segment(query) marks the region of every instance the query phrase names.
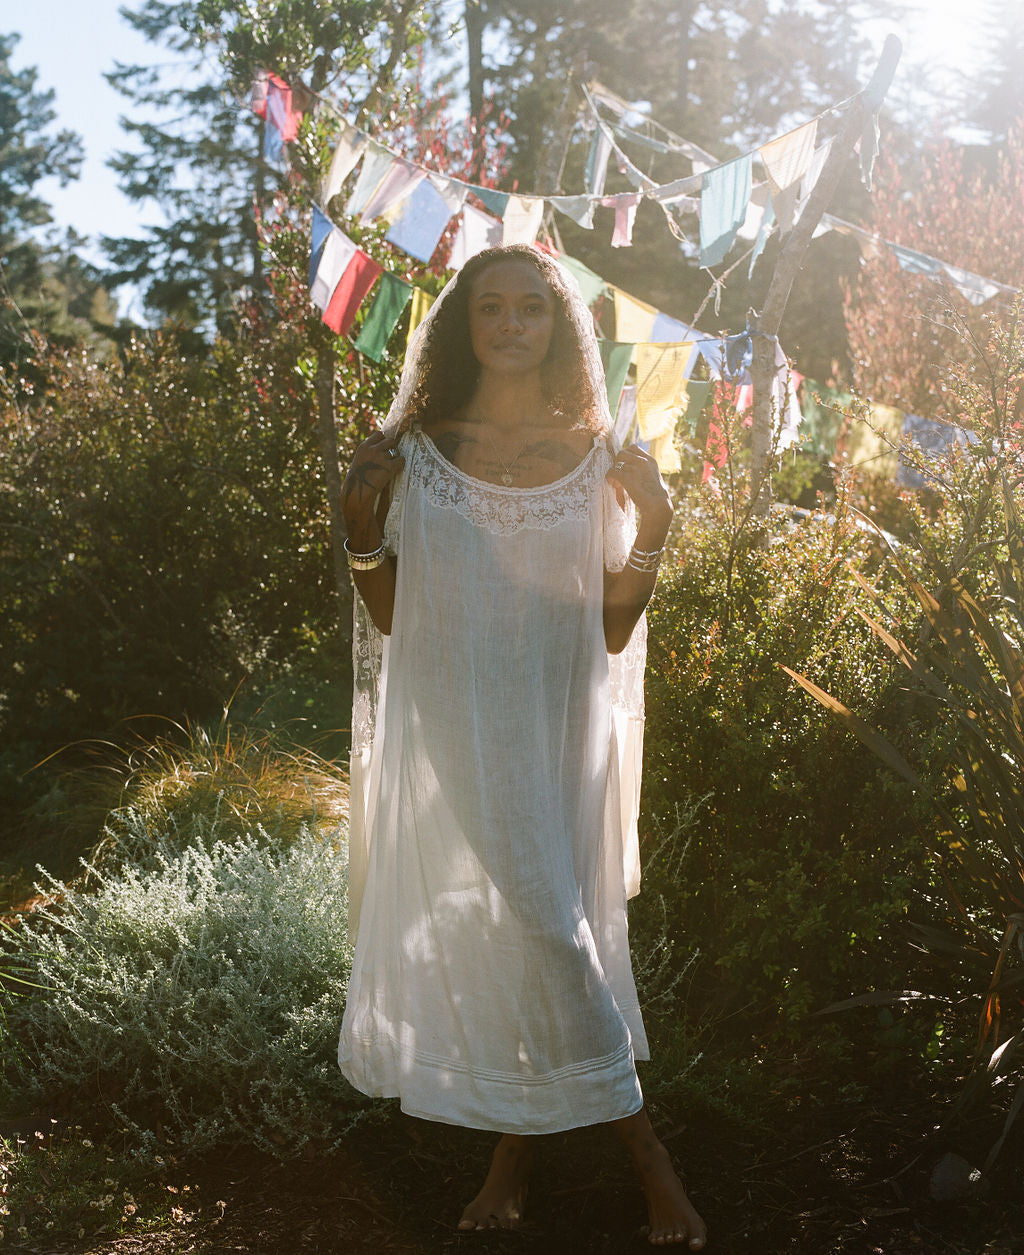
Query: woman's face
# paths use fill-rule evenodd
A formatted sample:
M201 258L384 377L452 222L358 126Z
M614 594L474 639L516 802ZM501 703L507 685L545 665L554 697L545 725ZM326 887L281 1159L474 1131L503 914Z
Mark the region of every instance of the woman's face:
M470 289L468 306L470 335L473 352L482 367L498 374L523 374L537 371L547 356L554 327L556 300L546 280L528 260L514 258L490 265L474 279Z

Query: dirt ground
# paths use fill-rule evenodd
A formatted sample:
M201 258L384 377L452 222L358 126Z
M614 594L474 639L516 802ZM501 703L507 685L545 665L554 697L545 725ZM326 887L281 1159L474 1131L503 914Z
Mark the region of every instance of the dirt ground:
M355 1129L343 1150L282 1164L248 1151L222 1151L191 1167L204 1199L226 1202L222 1221L205 1220L171 1234L117 1238L97 1245L51 1248L49 1255L185 1255L232 1251L252 1255L436 1255L480 1249L495 1253L621 1255L651 1249L645 1241L643 1204L616 1143L603 1129L546 1138L537 1162L526 1227L519 1232L461 1236L453 1229L463 1203L474 1194L488 1157L493 1136L415 1121L397 1112ZM934 1109L893 1106L845 1111L798 1112L786 1127L758 1136L716 1120L661 1129L709 1226L708 1252L717 1255L1016 1255L1024 1250L1021 1142L1006 1147L989 1180L974 1185L955 1171L981 1161L991 1127L959 1130L956 1143L934 1131ZM935 1172L954 1167L944 1191L962 1189L963 1198L937 1202Z

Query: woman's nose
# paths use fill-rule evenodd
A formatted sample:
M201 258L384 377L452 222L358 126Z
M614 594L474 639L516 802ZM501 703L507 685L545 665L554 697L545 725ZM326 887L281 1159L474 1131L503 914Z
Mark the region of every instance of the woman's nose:
M511 309L506 311L503 321L503 328L514 333L521 333L523 329L523 323L516 311Z

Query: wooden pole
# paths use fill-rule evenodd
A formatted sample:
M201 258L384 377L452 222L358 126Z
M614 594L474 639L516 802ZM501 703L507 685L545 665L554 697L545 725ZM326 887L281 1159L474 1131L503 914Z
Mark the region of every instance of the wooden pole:
M750 317L751 330L754 334L753 359L751 371L753 390L752 441L752 491L755 497L755 516L767 518L771 502L771 464L773 421L771 388L776 371L775 355L778 333L794 281L801 267L812 236L834 194L847 161L864 129L866 120L877 111L889 90L902 52L902 42L891 34L886 40L878 65L868 85L850 105L833 139L829 155L797 221L785 238L761 312Z

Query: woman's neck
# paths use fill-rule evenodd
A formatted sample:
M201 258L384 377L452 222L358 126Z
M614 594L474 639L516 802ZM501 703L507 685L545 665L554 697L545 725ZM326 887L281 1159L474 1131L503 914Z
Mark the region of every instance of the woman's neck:
M550 406L543 396L539 379L525 379L521 376L499 376L483 373L466 405L464 413L467 419L486 423L500 429L509 429L524 426L545 425L550 419Z

